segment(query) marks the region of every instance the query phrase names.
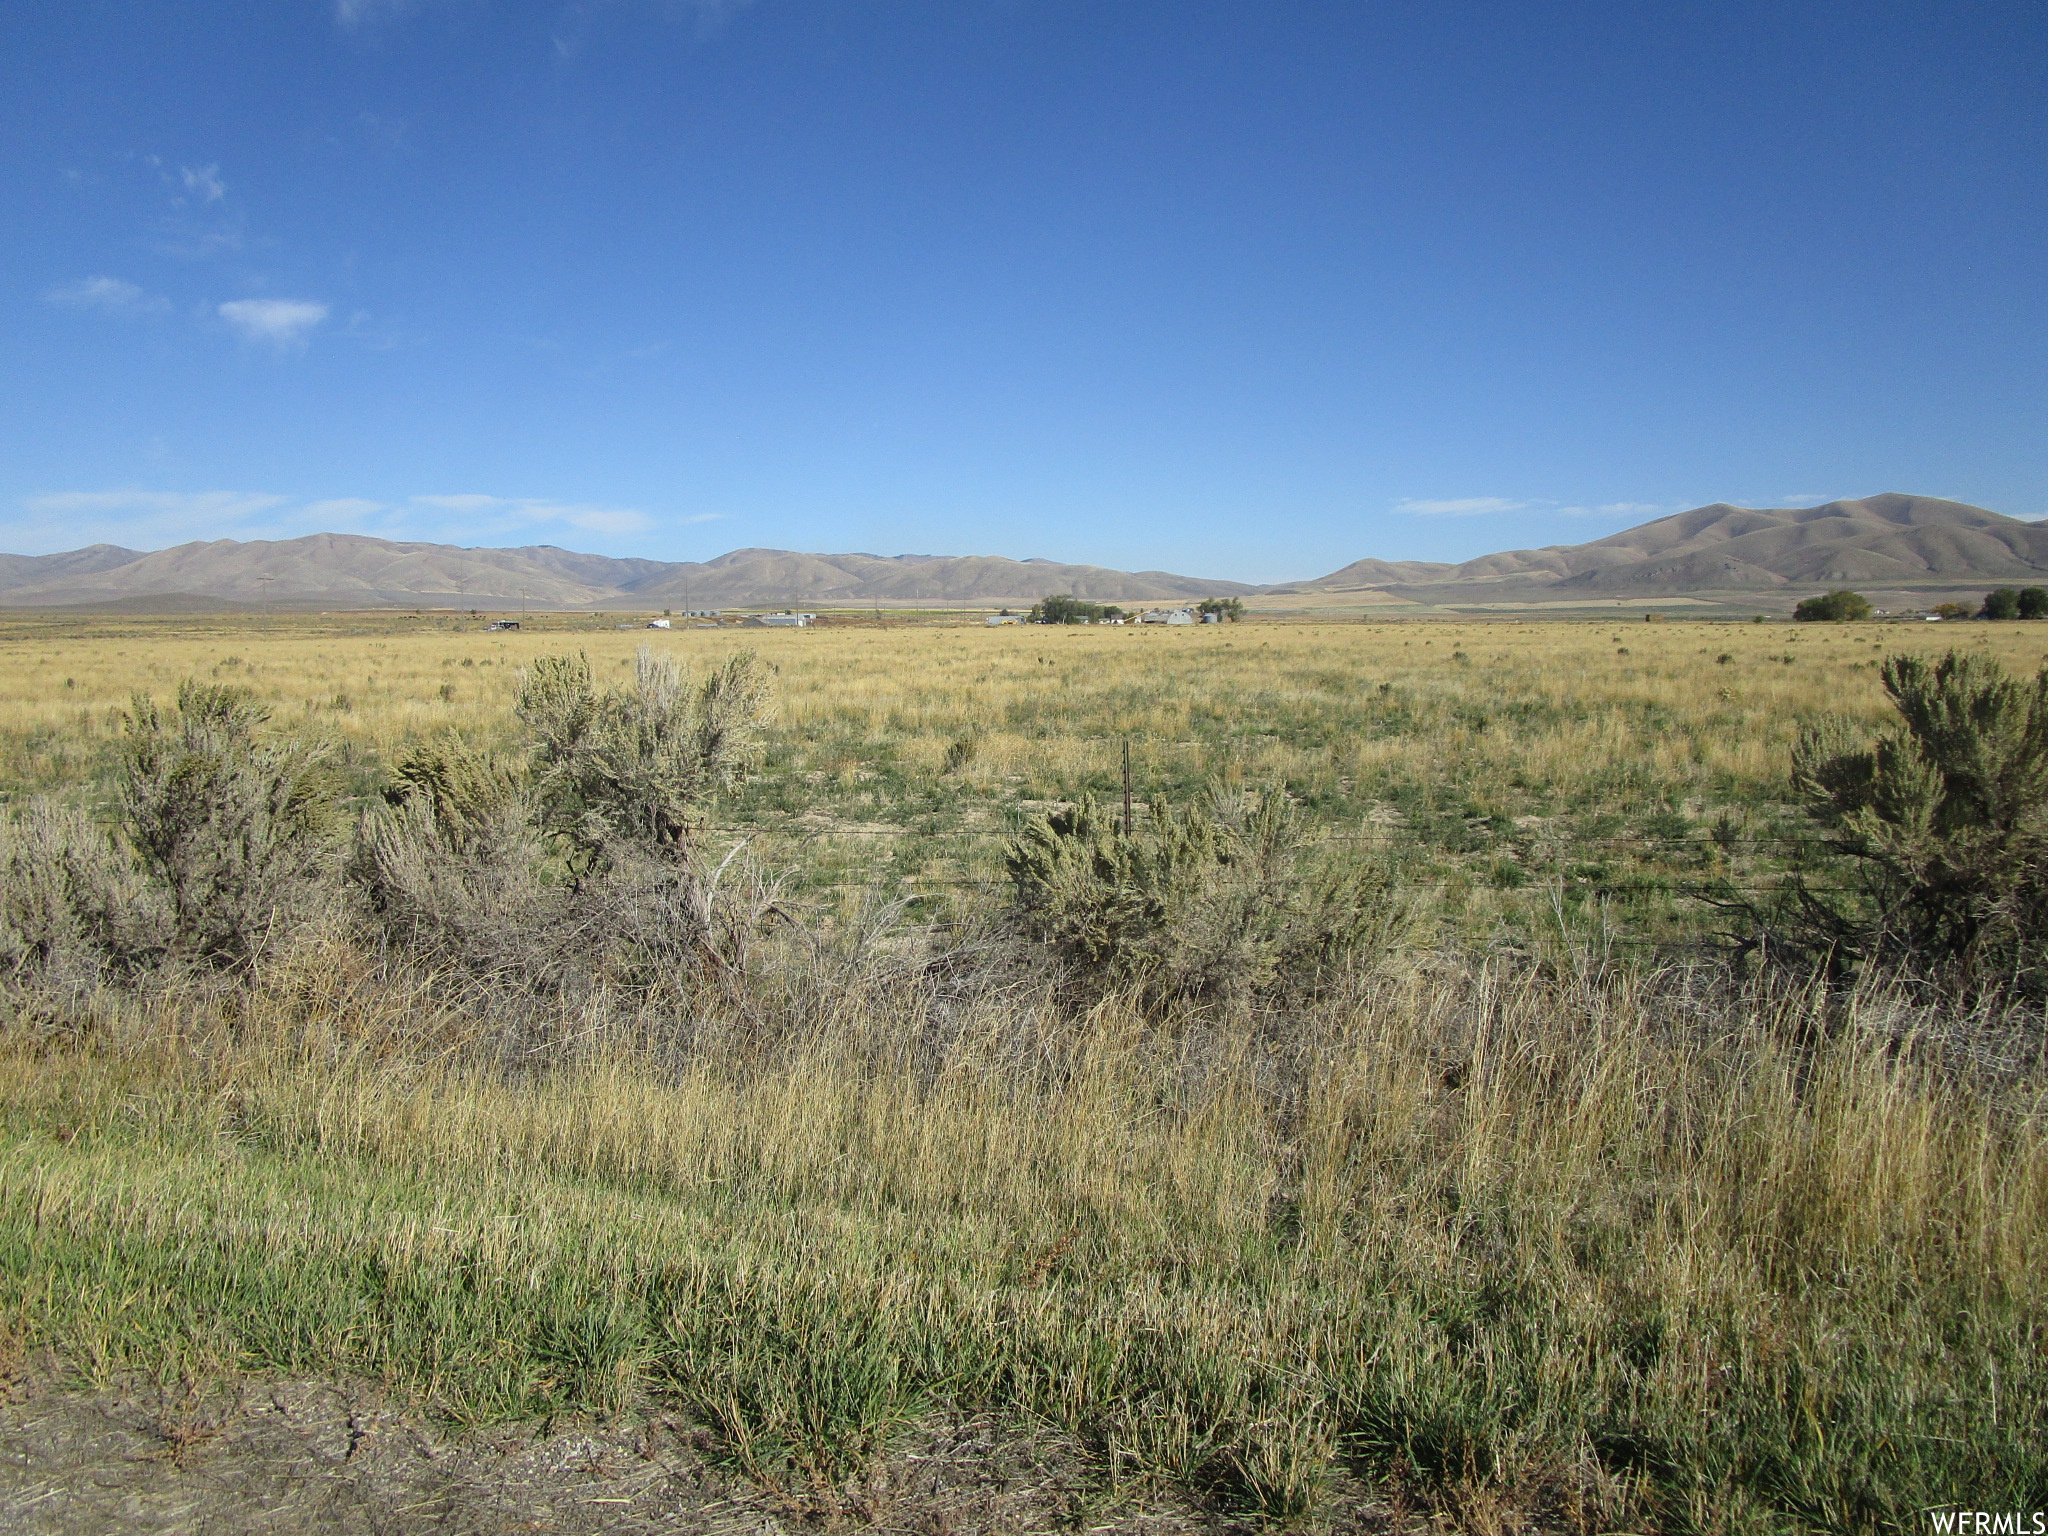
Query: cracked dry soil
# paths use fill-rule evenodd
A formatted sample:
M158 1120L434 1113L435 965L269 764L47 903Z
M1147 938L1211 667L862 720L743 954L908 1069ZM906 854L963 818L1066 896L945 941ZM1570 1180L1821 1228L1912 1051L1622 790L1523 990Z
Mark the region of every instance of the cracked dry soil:
M919 1536L1087 1531L1096 1536L1220 1536L1247 1528L1155 1488L1123 1499L1105 1493L1071 1443L964 1414L927 1421L854 1485L808 1491L766 1487L713 1462L703 1432L657 1413L613 1422L458 1432L401 1410L368 1386L316 1381L250 1383L202 1399L149 1386L86 1392L50 1383L20 1387L0 1407L0 1529L23 1536L196 1533L200 1536L442 1536L521 1532L776 1536L831 1528L885 1530ZM1372 1500L1339 1501L1331 1529L1363 1533L1418 1528Z

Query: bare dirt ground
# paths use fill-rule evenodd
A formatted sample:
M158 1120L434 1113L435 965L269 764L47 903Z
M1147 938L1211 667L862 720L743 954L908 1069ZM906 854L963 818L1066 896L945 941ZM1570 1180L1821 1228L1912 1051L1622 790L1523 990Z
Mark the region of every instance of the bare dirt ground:
M192 1533L203 1536L395 1536L422 1531L457 1536L523 1532L776 1536L829 1529L887 1530L913 1536L1087 1532L1094 1536L1221 1536L1248 1528L1156 1488L1107 1492L1071 1444L968 1415L925 1424L857 1484L830 1489L767 1487L713 1461L703 1432L655 1413L611 1422L463 1432L399 1410L368 1386L316 1381L247 1382L204 1396L147 1385L87 1392L48 1381L20 1384L0 1407L0 1529L23 1536ZM1323 1529L1364 1533L1422 1529L1356 1490Z

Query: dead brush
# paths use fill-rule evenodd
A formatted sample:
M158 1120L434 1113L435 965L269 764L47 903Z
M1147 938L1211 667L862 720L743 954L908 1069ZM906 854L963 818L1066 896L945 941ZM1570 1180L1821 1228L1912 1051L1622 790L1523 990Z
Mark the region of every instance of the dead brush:
M191 1463L208 1446L220 1438L242 1411L239 1392L228 1392L217 1385L210 1388L187 1376L173 1385L160 1385L147 1394L143 1428L160 1444L155 1457L182 1469Z

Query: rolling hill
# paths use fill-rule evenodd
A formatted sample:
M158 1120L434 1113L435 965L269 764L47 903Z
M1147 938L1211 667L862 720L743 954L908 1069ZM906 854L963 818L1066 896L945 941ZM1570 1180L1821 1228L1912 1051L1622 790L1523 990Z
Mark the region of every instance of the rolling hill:
M284 541L205 540L147 554L106 544L47 556L0 555L0 607L88 606L189 611L197 604L381 607L452 606L638 610L779 605L1023 605L1056 591L1096 601L1165 602L1215 595L1326 599L1352 594L1423 604L1562 604L1698 594L1784 599L1840 584L1907 594L2048 581L2048 523L2032 523L1940 498L1888 494L1797 509L1753 509L1717 502L1586 543L1495 553L1458 564L1362 559L1315 580L1268 586L1001 556L845 555L742 548L701 563L615 558L540 546L490 550L325 533Z
M1130 573L1091 566L979 556L818 555L766 549L739 549L706 562L667 562L581 554L549 546L491 549L395 542L359 535L319 534L286 541L205 540L147 554L104 545L54 556L0 556L0 607L136 605L176 599L334 607L425 606L584 608L740 607L784 603L836 604L903 603L1022 604L1059 590L1100 601L1156 601L1253 593L1254 586L1153 571Z
M1498 553L1458 564L1362 560L1316 580L1268 588L1269 593L1382 592L1420 602L1545 601L1701 593L1766 594L1852 585L1907 592L2006 582L2048 582L2048 524L2026 522L1963 503L1922 496L1888 494L1797 509L1752 509L1717 502L1586 543Z

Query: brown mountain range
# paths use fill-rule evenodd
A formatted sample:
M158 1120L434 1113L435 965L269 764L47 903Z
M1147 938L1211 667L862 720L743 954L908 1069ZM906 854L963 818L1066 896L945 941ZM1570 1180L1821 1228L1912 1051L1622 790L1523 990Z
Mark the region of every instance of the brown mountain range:
M1888 494L1800 509L1750 509L1717 502L1586 543L1498 553L1458 564L1362 560L1316 580L1266 589L1272 593L1379 592L1420 602L1545 601L1701 593L1762 594L1850 585L1908 592L2001 582L2048 582L2048 524L2026 522L1960 502L1920 496Z
M1050 592L1065 591L1093 600L1156 601L1254 593L1253 586L1152 571L1131 573L1084 565L978 556L817 555L765 549L737 550L703 563L609 558L542 546L507 549L472 549L341 534L321 534L283 541L208 540L147 554L106 545L46 557L0 556L0 606L117 605L132 609L146 599L205 598L235 603L331 606L511 606L526 602L545 608L743 607L770 604L924 603L1027 604Z
M188 607L203 602L335 607L450 606L628 609L867 604L1022 605L1056 590L1096 601L1157 602L1224 594L1325 599L1357 594L1431 604L1561 603L1694 594L1778 596L1845 584L1911 594L2001 583L2048 583L2048 527L1940 498L1888 494L1800 509L1754 509L1715 503L1586 543L1498 553L1458 564L1361 560L1316 580L1268 586L996 556L835 555L743 548L702 563L620 559L539 546L484 550L329 533L282 541L208 540L147 554L106 544L40 557L0 555L0 606Z

